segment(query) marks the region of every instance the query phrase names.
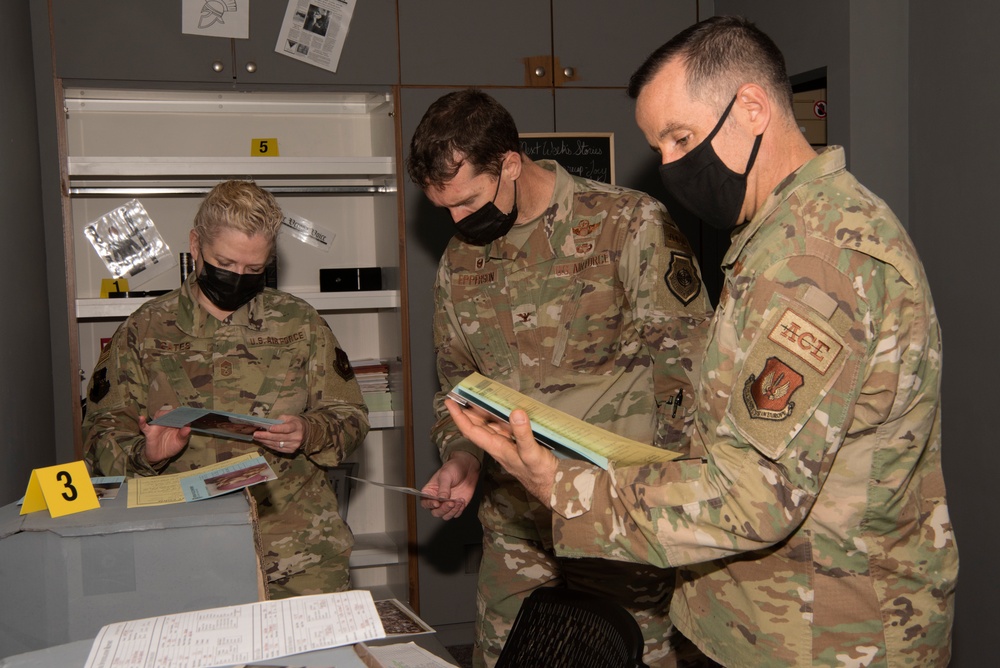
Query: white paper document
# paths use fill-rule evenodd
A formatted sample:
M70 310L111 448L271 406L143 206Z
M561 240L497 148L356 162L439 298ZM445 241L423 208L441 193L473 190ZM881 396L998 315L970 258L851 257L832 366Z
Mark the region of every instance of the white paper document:
M103 627L94 641L85 668L153 668L179 666L190 668L210 668L275 658L382 638L386 635L369 591L352 591L299 597L183 613L111 624Z
M336 72L355 6L357 0L289 0L275 49L276 52L332 72Z
M356 648L358 655L364 658L366 653L376 659L380 665L386 668L454 668L455 664L446 661L412 642L388 645L376 646L361 645Z

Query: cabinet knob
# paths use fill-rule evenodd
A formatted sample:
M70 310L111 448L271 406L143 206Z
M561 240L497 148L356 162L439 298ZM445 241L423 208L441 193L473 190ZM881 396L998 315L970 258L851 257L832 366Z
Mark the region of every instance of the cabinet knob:
M212 70L218 73L222 72L225 68L224 62L220 61L214 61L212 64Z
M539 66L535 68L534 73L537 77L544 77L546 72L544 67Z
M257 71L257 66L255 62L251 61L250 61L246 63L245 68L248 73L253 73Z
M575 73L575 71L573 67L566 67L563 71L563 75L568 78L570 78L574 77Z

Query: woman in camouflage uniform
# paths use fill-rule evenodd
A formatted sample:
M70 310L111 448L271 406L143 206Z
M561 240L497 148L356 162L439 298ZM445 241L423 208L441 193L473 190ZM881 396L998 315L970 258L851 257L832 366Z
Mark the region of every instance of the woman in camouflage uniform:
M366 408L348 358L323 318L303 300L264 286L264 269L273 255L282 214L273 196L250 182L229 181L216 185L201 204L189 237L195 270L180 288L144 304L121 325L97 362L90 384L84 430L86 458L95 474L141 476L188 471L248 453L261 453L279 477L249 488L257 502L265 573L271 598L349 589L348 560L354 537L338 513L336 497L324 471L340 463L364 440L369 428ZM254 433L254 442L213 437L148 423L151 417L177 406L191 406L279 419L282 423Z

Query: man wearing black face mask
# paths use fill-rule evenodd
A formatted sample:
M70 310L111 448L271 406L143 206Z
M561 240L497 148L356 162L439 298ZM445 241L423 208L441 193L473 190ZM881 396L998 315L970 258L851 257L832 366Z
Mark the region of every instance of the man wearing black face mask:
M478 513L484 528L484 554L479 572L476 665L493 665L523 598L540 586L562 586L597 591L618 600L636 615L646 638L645 661L650 665L674 665L669 643L671 629L666 610L673 584L651 567L609 564L595 559L561 560L553 555L549 512L460 435L443 407L443 393L474 370L572 415L634 439L685 449L691 361L701 350L701 327L710 310L689 245L656 201L642 193L572 176L553 161L534 162L521 152L515 122L503 107L482 91L468 90L447 94L430 107L415 132L408 161L410 175L435 205L449 210L457 232L441 259L436 285L435 352L442 392L434 403L440 419L431 433L444 463L423 489L449 499L422 502L435 516L450 519L460 514L471 500L483 466L484 499Z
M250 182L229 181L216 185L201 204L190 233L190 249L196 268L180 288L144 304L120 327L98 360L89 388L84 433L85 456L94 474L144 476L187 471L249 453L261 453L278 474L278 479L249 488L257 501L264 564L271 598L349 589L348 561L354 537L337 512L337 498L325 480L324 468L338 464L362 442L369 429L366 409L347 356L326 323L312 307L293 296L264 286L264 270L273 254L283 215L272 195ZM278 419L281 423L253 433L253 443L192 433L189 428L179 429L149 424L149 419L182 405Z
M637 123L660 156L669 211L732 231L732 245L723 261L725 287L712 323L696 391L695 446L704 458L607 471L555 458L535 443L523 411L510 415L517 446L485 429L450 401L448 407L463 433L485 449L552 511L555 552L566 557L606 557L676 568L679 579L670 614L679 629L713 659L728 667L948 665L959 555L948 514L941 464L941 334L926 277L910 238L887 206L846 171L843 148L831 147L816 155L795 124L783 56L771 40L752 24L737 17L717 17L688 28L653 53L631 80Z

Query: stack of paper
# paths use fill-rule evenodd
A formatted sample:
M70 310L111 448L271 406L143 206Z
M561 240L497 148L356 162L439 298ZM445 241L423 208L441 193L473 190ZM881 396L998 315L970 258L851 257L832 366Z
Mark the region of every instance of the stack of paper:
M391 395L389 391L389 369L387 361L376 359L364 359L351 362L366 404L371 412L392 411L391 400Z
M93 643L85 668L143 668L151 666L184 666L188 668L210 668L263 660L382 638L386 635L370 592L356 590L344 592L306 596L190 612L116 623L104 626Z

